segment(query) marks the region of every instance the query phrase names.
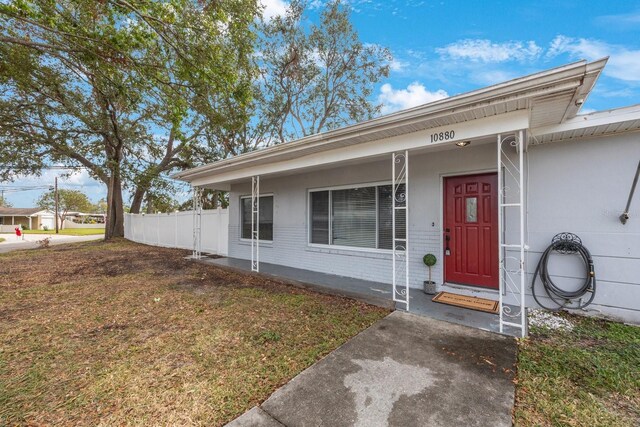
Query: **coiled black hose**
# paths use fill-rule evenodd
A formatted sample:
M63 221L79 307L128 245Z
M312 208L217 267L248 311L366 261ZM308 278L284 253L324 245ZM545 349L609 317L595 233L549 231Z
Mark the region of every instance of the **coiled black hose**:
M553 238L552 242L543 253L536 268L533 278L532 285L532 294L536 302L542 307L549 310L556 311L564 308L577 309L582 309L588 306L592 302L595 297L596 291L596 279L593 260L591 255L587 248L583 245L579 237L571 233L560 233ZM578 254L582 259L585 265L585 280L581 287L573 291L567 291L558 286L551 278L548 268L549 257L554 251L563 254ZM556 308L548 307L541 303L536 293L536 282L539 277L547 296L558 306ZM575 304L574 300L583 298L587 293L591 294L586 302L579 301Z

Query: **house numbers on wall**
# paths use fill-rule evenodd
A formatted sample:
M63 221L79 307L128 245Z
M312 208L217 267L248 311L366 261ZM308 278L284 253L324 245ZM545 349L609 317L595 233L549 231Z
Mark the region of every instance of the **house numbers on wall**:
M455 131L453 130L448 130L450 131L437 132L430 135L430 143L446 141L453 139L455 136Z

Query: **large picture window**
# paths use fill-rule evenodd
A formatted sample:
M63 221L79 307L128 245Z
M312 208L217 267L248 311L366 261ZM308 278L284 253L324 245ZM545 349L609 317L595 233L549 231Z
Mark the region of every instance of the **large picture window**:
M269 241L273 241L273 195L261 196L259 199L259 240ZM251 228L252 224L251 219L252 214L251 209L251 196L241 197L241 226L242 230L241 237L244 239L251 239Z
M377 186L358 187L343 189L310 191L310 230L309 237L310 243L317 244L378 249L392 249L392 185L379 185ZM395 219L397 227L396 234L398 238L404 238L406 234L406 225L404 221L404 212ZM399 192L405 192L404 183L399 186Z

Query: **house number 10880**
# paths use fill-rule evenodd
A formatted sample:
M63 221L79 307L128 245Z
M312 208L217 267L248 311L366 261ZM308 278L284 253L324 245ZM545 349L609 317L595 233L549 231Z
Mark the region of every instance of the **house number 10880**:
M451 131L447 131L436 133L434 133L430 135L430 141L431 143L435 142L446 141L454 138L455 134L454 130L449 130Z

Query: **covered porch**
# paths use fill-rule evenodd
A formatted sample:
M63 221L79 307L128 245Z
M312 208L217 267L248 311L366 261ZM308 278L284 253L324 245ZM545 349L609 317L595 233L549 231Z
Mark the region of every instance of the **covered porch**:
M220 266L275 276L279 279L380 305L492 331L524 336L526 332L524 252L524 158L526 147L526 131L517 127L527 124L518 113L505 123L495 122L504 133L484 134L490 131L486 120L468 125L443 134L444 142L357 158L358 162L347 160L333 162L330 168L324 166L306 167L302 171L258 174L230 182L230 257L208 261ZM443 188L448 178L483 176L493 176L490 201L482 201L482 192L472 194L480 218L486 204L491 205L490 231L492 248L485 264L491 264L492 287L456 286L460 283L474 284L473 280L453 282L445 275L444 266L456 259L456 247L449 253L450 226L444 217ZM337 213L325 204L320 217L325 218L319 234L324 242L314 241L316 220L312 208L315 194L323 193L326 202L336 193L347 194L351 190L374 188L375 214L352 210L348 202L341 216L350 212L356 229L368 218L375 222L375 237L369 240L372 247L360 246L368 242L344 239L349 227L339 227L341 240L336 239L338 232L327 217L333 217ZM425 253L434 253L438 259L438 272L433 276L440 290L468 297L476 296L497 301L499 316L433 302L421 289L422 281L427 279L427 269L421 261ZM201 222L196 188L194 211L194 258L200 258ZM383 187L387 193L386 230L382 233L379 205ZM263 223L266 209L271 223L265 240ZM322 177L337 175L349 171L348 175L330 182ZM387 240L384 248L379 241L383 233ZM484 252L481 242L476 245L476 252ZM270 204L262 206L267 196Z

